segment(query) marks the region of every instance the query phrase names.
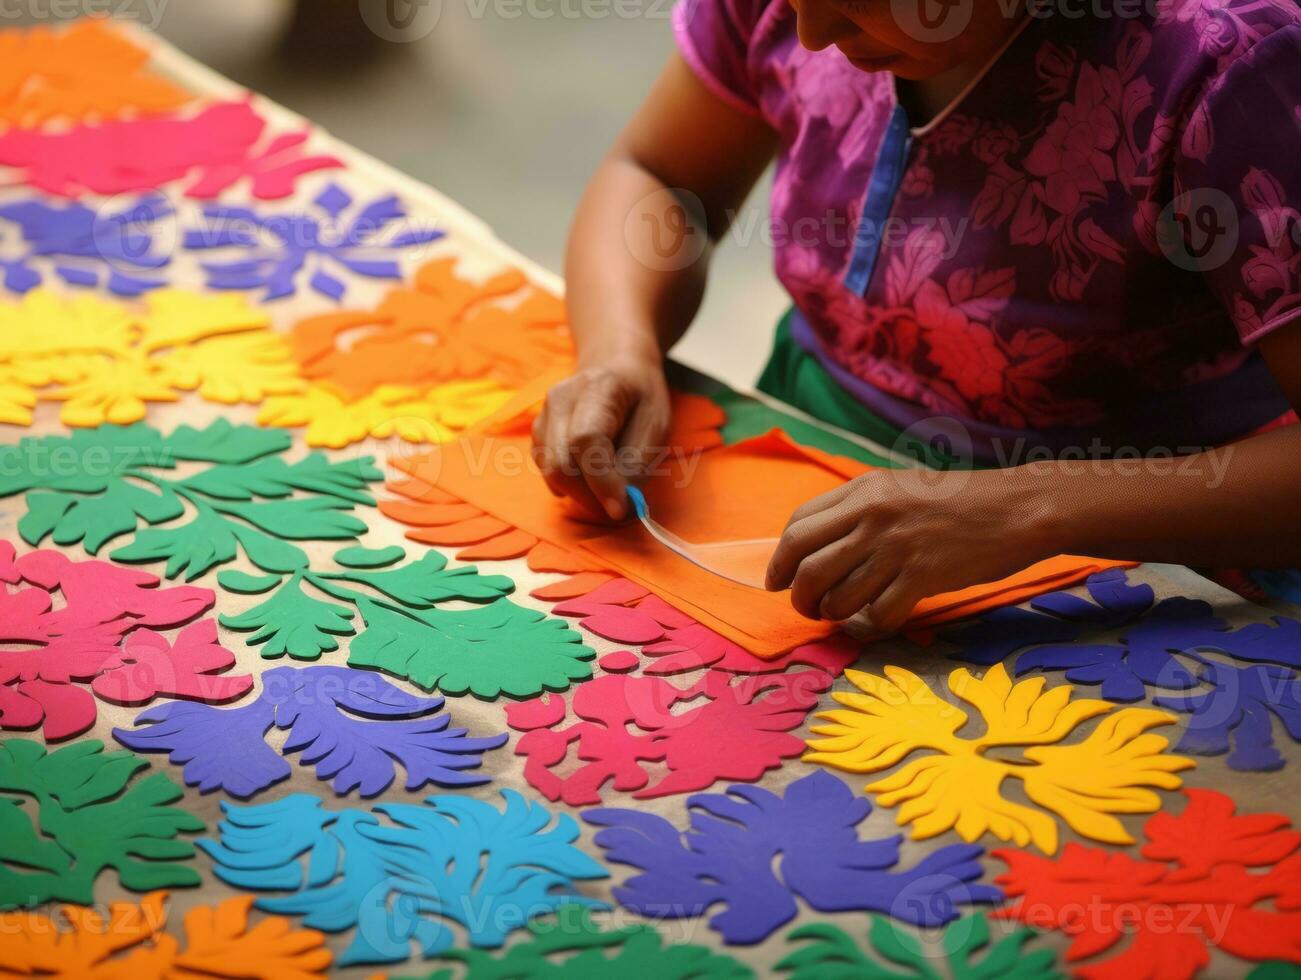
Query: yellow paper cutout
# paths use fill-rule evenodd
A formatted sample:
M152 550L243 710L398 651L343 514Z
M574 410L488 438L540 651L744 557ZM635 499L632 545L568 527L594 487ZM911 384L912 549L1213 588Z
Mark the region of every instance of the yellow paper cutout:
M68 928L56 920L32 911L0 913L0 977L41 977L74 980L196 980L200 977L238 977L250 980L308 980L323 977L332 960L320 931L294 928L287 918L267 915L251 929L247 928L253 896L235 897L214 906L193 907L184 917L185 948L172 936L162 932L166 924L165 891L146 894L140 903L111 902L107 921L96 909L70 905L60 908Z
M303 389L287 340L270 331L270 319L239 296L198 294L175 288L148 293L139 309L89 294L69 299L39 288L12 304L0 304L0 422L31 425L33 408L40 399L64 402L59 419L69 426L95 426L105 422L128 424L144 418L147 403L176 401L182 391L197 390L203 398L224 403L259 402L268 394L285 394Z
M1071 700L1073 687L1064 685L1045 691L1046 679L1037 677L1013 683L1000 663L978 680L966 668L952 671L947 682L952 693L978 710L987 728L978 738L963 738L957 733L969 720L966 711L936 696L921 678L903 668L886 666L885 678L849 669L844 674L862 693L834 693L833 698L847 708L818 714L830 724L814 725L808 748L803 760L857 773L881 772L919 750L935 752L907 763L902 769L865 787L883 807L900 806L896 823L912 825L912 838L923 840L953 829L968 843L986 833L1021 846L1032 844L1050 855L1058 848L1058 825L1049 810L1082 836L1119 845L1134 841L1114 814L1149 813L1158 810L1161 798L1147 786L1172 791L1183 784L1174 773L1194 766L1193 760L1164 752L1169 740L1146 730L1176 722L1175 715L1153 709L1125 708L1113 714L1110 702L1089 699ZM1005 778L1019 779L1027 796L1043 810L1007 800L1000 792ZM1067 745L1055 744L1073 734L1087 719L1108 714L1083 741ZM1023 746L1021 762L989 757L989 749Z
M395 436L410 443L440 443L455 438L458 432L487 417L511 399L513 392L488 379L446 383L424 391L410 387L385 385L351 402L340 388L326 382L311 384L301 393L267 399L257 419L262 426L306 427L305 440L312 447L342 448L369 438L385 439Z

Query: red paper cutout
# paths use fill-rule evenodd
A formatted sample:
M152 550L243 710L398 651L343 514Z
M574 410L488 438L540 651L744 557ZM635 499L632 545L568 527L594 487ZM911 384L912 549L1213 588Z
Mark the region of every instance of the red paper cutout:
M219 645L214 620L191 621L214 606L215 593L189 585L160 589L157 576L99 561L73 562L57 551L34 551L17 558L13 545L0 540L0 643L22 644L21 649L0 649L0 729L29 730L41 724L47 742L79 735L94 724L97 714L93 696L75 683L88 681L95 696L113 703L139 705L163 695L221 704L244 695L253 685L250 675L220 675L235 664L234 654ZM153 629L187 624L171 642ZM62 592L63 606L55 609L54 592Z
M1065 959L1073 963L1110 952L1128 936L1131 941L1119 952L1075 969L1073 974L1086 980L1127 980L1132 977L1190 978L1209 963L1208 945L1247 960L1301 962L1301 833L1291 830L1288 818L1276 813L1236 815L1233 799L1212 790L1187 789L1188 803L1181 814L1156 813L1143 828L1149 842L1140 850L1145 860L1137 860L1126 853L1068 844L1056 860L1025 851L1002 849L993 853L1009 865L997 882L1016 903L993 914L1042 929L1057 929L1072 938Z
M605 784L641 799L702 790L719 781L756 780L802 752L803 742L789 732L801 725L820 696L858 653L857 646L843 636L799 648L777 661L756 659L707 629L684 618L632 583L616 579L569 606L571 615L581 615L584 629L595 623L620 636L655 634L662 659L630 674L640 661L628 650L607 654L597 663L605 673L576 687L572 693L574 721L563 727L567 714L566 697L550 695L506 706L508 725L525 734L516 742L516 753L526 757L525 779L548 799L574 805L602 803ZM693 683L681 688L660 677L671 654L673 671L707 668ZM680 710L703 695L706 701ZM803 663L812 669L789 670Z
M308 132L280 134L264 142L266 123L247 101L215 104L185 119L172 115L77 126L64 131L11 130L0 135L0 164L21 169L23 182L51 194L74 198L86 192L109 195L161 188L174 181L185 180L198 171L184 193L191 198L213 199L242 179L249 178L252 197L277 200L293 193L297 178L311 172L344 166L334 156L302 154Z

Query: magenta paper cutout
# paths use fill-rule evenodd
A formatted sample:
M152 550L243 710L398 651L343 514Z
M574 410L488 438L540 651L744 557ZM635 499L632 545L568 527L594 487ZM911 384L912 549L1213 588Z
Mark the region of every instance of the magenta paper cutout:
M285 198L293 192L296 180L307 173L344 166L341 160L329 155L303 155L302 148L308 137L308 131L280 134L264 141L266 122L246 101L212 105L192 117L160 116L79 126L60 131L11 129L0 135L0 164L21 169L24 183L56 196L77 197L86 191L107 195L159 188L197 173L184 193L191 198L212 199L246 177L250 179L252 197L265 200Z
M566 697L551 694L505 707L509 726L525 734L516 742L516 753L526 757L525 779L548 799L578 805L601 803L607 782L617 791L641 799L702 790L721 780L756 780L804 750L803 741L792 734L841 672L858 654L858 646L843 636L797 648L777 661L760 661L674 610L671 621L688 625L659 629L655 645L642 651L660 659L631 674L628 650L605 655L598 664L605 672L572 690L573 717L570 721ZM624 643L630 635L647 636L663 614L657 600L644 613L645 601L634 607L601 601L622 598L635 602L634 591L610 582L583 599L563 604L569 615L581 615L584 629L591 618ZM655 674L704 668L702 675L682 688ZM810 669L788 669L801 663Z
M189 586L160 589L157 576L101 561L72 561L58 551L38 550L18 557L11 543L0 540L0 644L20 644L20 649L0 649L0 729L29 730L40 725L48 742L80 735L94 724L97 714L93 696L77 684L88 682L95 696L112 703L141 705L160 695L221 704L239 697L251 690L251 676L220 674L235 664L234 654L218 644L214 620L192 621L212 607L216 596L211 590ZM156 631L189 623L171 641ZM62 594L62 606L55 608L54 593Z

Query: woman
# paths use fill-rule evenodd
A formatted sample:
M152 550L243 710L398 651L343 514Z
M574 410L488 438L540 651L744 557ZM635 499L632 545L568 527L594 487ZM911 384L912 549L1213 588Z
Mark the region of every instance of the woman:
M692 321L702 295L710 250L776 153L772 207L777 274L794 299L759 387L820 417L890 445L957 435L957 454L1000 467L937 478L916 472L874 472L804 505L792 516L767 575L806 616L844 619L864 608L878 628L894 629L922 597L998 578L1059 552L1217 567L1301 565L1301 394L1301 14L1291 0L1156 0L1025 8L984 0L684 0L673 17L679 49L591 181L571 231L567 263L568 302L581 370L552 391L534 429L538 458L552 490L624 517L624 481L667 431L669 412L662 357Z

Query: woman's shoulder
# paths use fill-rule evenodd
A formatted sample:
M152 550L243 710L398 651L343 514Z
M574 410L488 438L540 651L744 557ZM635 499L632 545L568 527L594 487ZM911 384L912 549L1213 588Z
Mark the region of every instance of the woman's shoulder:
M1148 0L1140 6L1144 13L1136 20L1149 35L1152 52L1155 56L1182 60L1187 67L1199 64L1221 73L1238 59L1250 54L1256 46L1272 37L1276 32L1301 28L1301 8L1295 0ZM1116 0L1118 11L1126 0Z

